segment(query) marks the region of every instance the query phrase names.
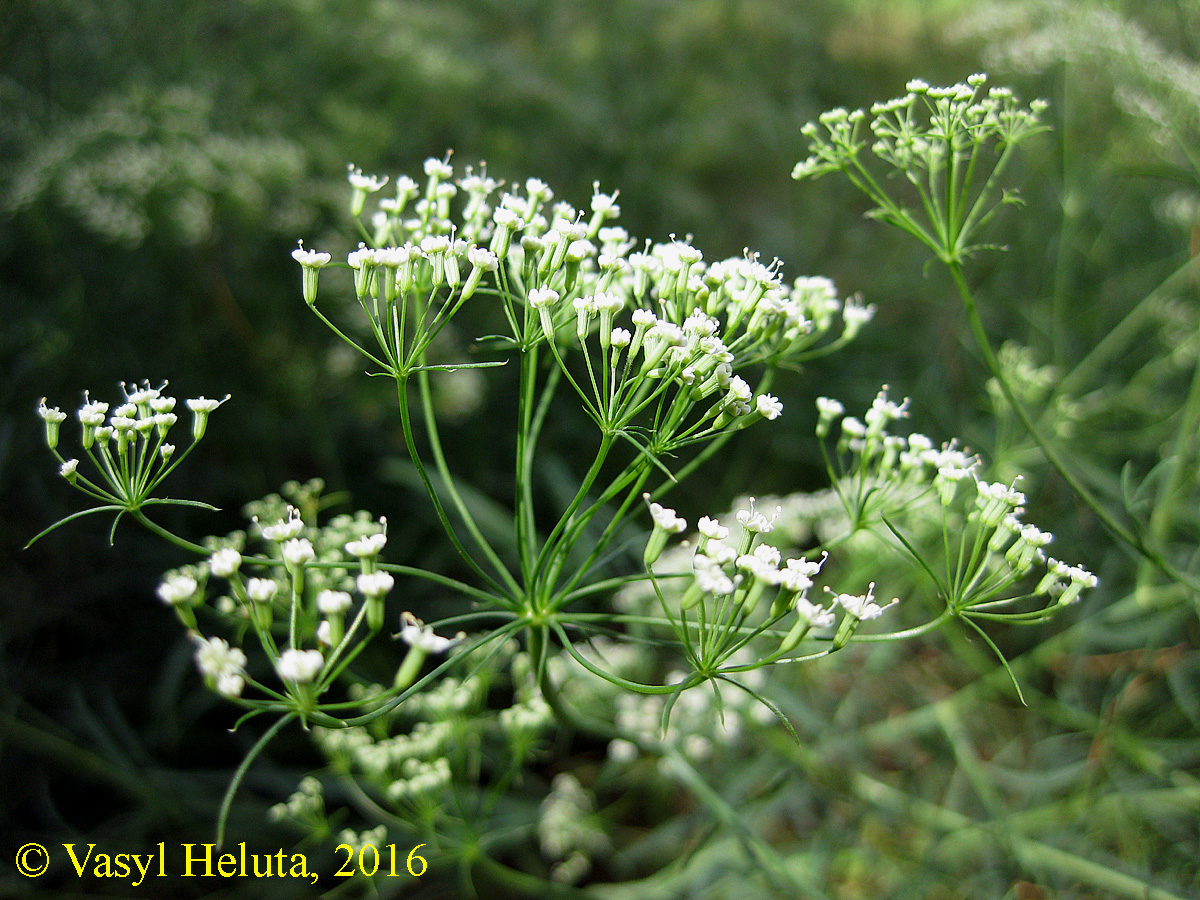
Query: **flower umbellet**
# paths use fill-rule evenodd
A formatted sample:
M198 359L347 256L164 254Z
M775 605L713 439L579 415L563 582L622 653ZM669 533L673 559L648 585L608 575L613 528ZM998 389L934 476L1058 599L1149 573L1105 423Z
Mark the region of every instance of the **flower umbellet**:
M66 414L44 401L36 408L63 478L109 511L131 516L197 557L163 577L157 596L185 623L204 684L254 716L275 717L256 753L289 721L301 720L336 769L366 783L383 816L415 815L432 829L452 824L437 800L448 784L467 785L480 809L491 811L554 721L604 737L615 763L656 755L694 786L703 783L693 766L713 753L727 722L752 721L754 705L783 717L767 696L767 671L834 653L852 641L906 640L953 620L1037 621L1096 582L1086 569L1044 558L1049 535L1022 521L1024 499L1015 486L987 483L981 460L952 443L892 433L911 405L882 391L861 417L847 416L839 400L819 398L817 434L833 485L823 511L837 529L817 541L791 540L785 503L767 499L699 518L695 533L664 497L742 430L779 427L790 415L771 387L777 372L844 348L868 325L876 308L821 277L784 275L784 263L747 250L726 260L706 257L689 236L639 242L618 225L617 193L594 188L586 208L574 208L538 178L505 185L481 168L458 172L449 157L426 160L421 178L348 173L357 246L337 265L329 252L296 247L303 303L341 341L394 386L398 421L412 468L455 556L460 577L386 559L397 548L384 519L366 511L330 516L318 480L246 506L247 529L195 544L164 531L143 510L157 503L201 504L151 496L201 439L222 400L188 399L193 440L180 452L166 440L179 416L163 386L132 385L114 406L84 396L78 453L60 454ZM958 259L977 247L967 241L992 213L985 194L968 191L959 168L987 141L1015 142L1037 129L1009 94L921 90L877 112L875 154L961 189L952 230L932 233L889 205L883 211ZM453 372L504 367L517 380L511 505L503 516L480 520L481 504L461 485L442 444L435 386ZM840 584L839 549L862 533L927 577L943 608L923 625L886 632L896 600L876 601L877 581ZM564 496L540 496L543 433L562 394L573 398L592 436L577 477ZM840 169L872 186L859 172L865 114L840 112L824 116L798 177ZM456 360L439 347L468 302L495 310L503 333L479 339L480 355ZM394 635L385 628L388 606L406 602L417 586L470 611L426 624L406 610ZM607 851L584 830L541 849L565 881L581 879L587 856ZM327 825L320 786L307 784L278 814L312 826ZM632 628L676 664L659 672L638 670L619 635ZM539 813L544 833L570 810L587 813L563 779ZM945 558L922 552L911 534L931 521L941 525ZM932 111L926 134L913 131L920 103ZM735 685L744 705L722 699L721 685ZM641 566L631 565L629 547L644 538ZM497 695L512 701L493 716ZM321 302L332 291L349 304Z

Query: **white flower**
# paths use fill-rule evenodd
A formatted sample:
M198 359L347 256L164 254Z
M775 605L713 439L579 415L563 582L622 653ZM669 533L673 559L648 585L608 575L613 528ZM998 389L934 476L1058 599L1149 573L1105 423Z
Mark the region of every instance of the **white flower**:
M372 193L378 191L388 183L388 177L368 176L364 175L361 169L352 164L348 165L348 181L355 190L360 190L366 193Z
M381 533L368 535L356 540L346 543L345 548L346 552L356 557L362 558L377 557L387 542L386 534Z
M729 535L729 529L723 526L715 519L706 516L700 518L697 524L697 530L704 537L714 540L720 541L726 539Z
M242 555L235 548L224 548L215 552L210 559L209 565L213 574L219 577L227 578L239 569L242 562Z
M378 571L370 574L361 574L357 576L356 583L359 592L368 598L380 598L390 591L394 585L394 578L387 571Z
M453 168L447 161L431 157L426 159L423 165L423 170L426 175L432 178L443 179L447 179L453 176Z
M298 241L299 246L296 250L292 251L292 256L298 263L307 268L311 268L318 269L327 265L331 262L332 257L329 253L307 250L303 246L303 241Z
M853 340L863 326L875 318L875 304L864 305L861 299L856 297L850 297L842 308L842 337L846 340Z
M250 578L246 584L246 593L252 601L259 603L270 602L278 591L278 584L273 579L259 578Z
M48 424L59 424L67 418L66 414L56 407L50 408L46 407L46 398L42 398L36 412Z
M704 553L719 564L724 565L734 562L737 558L738 554L736 549L716 540L710 540L705 549Z
M607 751L609 758L615 762L622 763L627 763L637 759L639 752L636 744L624 739L613 739L608 745Z
M277 543L283 543L298 537L303 530L304 526L299 510L289 505L287 509L288 518L270 526L260 526L263 536L267 539Z
M754 498L750 498L750 509L739 510L736 514L737 520L746 531L754 533L768 533L773 530L775 521L782 511L782 506L777 506L772 517L769 520L763 512L754 510Z
M849 615L860 621L868 621L879 617L885 609L898 603L898 598L883 606L876 603L873 594L875 583L871 582L865 595L834 594L834 602L843 607Z
M803 597L798 597L795 604L797 614L800 619L808 623L810 627L821 629L832 626L836 618L835 614L831 608L827 609L815 604Z
M66 419L66 414L56 407L50 409L46 405L46 399L42 398L38 407L37 412L44 422L45 428L45 436L48 447L53 450L57 447L61 423Z
M240 697L245 685L244 677L240 673L226 672L217 677L215 686L218 693L227 697Z
M782 402L770 394L759 395L756 399L756 408L758 413L764 418L770 421L776 419L781 415L783 408Z
M694 579L697 586L704 592L720 596L725 596L733 592L736 585L716 561L703 554L697 553L693 560Z
M498 227L506 229L515 230L524 227L525 222L517 213L507 207L501 206L495 210L492 216L494 222Z
M308 650L288 649L283 652L276 662L276 669L279 676L282 680L298 683L307 683L314 680L324 665L324 657L319 650Z
M222 400L208 399L202 396L201 397L187 400L186 404L191 411L195 413L210 413L215 410L228 399L228 396Z
M656 527L671 533L679 533L685 530L687 526L686 520L676 515L675 510L665 507L655 502L650 502L649 508L652 519Z
M781 553L779 549L769 544L761 544L754 548L752 552L753 556L770 566L777 567L781 560Z
M347 257L347 262L350 267L356 270L361 270L365 267L370 267L377 264L377 251L373 248L368 248L364 243L360 243L357 249L349 253Z
M317 627L316 636L318 643L324 646L331 646L333 642L332 637L332 624L327 620L322 620Z
M403 625L399 637L411 646L427 653L441 653L462 642L467 637L460 631L453 639L445 638L435 634L431 626L426 625L409 612L404 612L401 616Z
M783 574L767 559L757 553L739 555L735 562L735 566L741 571L764 583L771 585L779 585Z
M230 398L228 393L222 400L209 399L202 396L197 398L187 400L186 404L193 414L192 429L193 441L199 441L205 434L209 415Z
M108 412L109 404L104 402L92 402L89 397L86 402L78 409L77 416L82 424L93 427L100 427L103 423L105 414Z
M304 538L294 538L285 543L282 550L284 560L289 568L297 568L315 559L315 550L311 542Z
M530 306L534 309L541 309L557 302L560 296L558 292L548 287L540 287L530 291L527 298Z
M352 598L349 592L327 589L319 593L316 600L318 609L323 615L337 615L345 612L352 606Z
M498 267L499 261L496 254L485 248L477 247L473 246L467 250L467 261L472 267L488 271L495 271Z
M649 328L655 325L658 321L653 312L642 308L638 308L633 311L631 318L635 328Z
M77 477L78 459L72 458L61 464L60 469L60 475L69 482L74 483Z
M169 576L158 586L157 593L160 599L168 605L175 606L182 604L190 600L196 593L198 589L198 584L195 578L190 575L176 573Z
M208 682L222 695L232 697L239 697L244 687L243 674L247 659L242 650L232 647L224 640L220 638L206 639L195 634L193 638L197 645L195 656L197 667Z

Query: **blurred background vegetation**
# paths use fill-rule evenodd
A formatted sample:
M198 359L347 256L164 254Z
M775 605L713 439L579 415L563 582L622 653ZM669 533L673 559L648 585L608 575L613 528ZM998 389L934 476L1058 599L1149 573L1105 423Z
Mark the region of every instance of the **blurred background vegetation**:
M23 841L103 841L129 848L209 839L221 791L255 733L228 733L232 711L200 692L188 642L153 593L160 571L183 560L144 534L84 520L21 552L29 537L76 508L42 443L38 398L73 411L85 387L109 399L121 379L169 379L176 396L233 395L170 492L220 505L222 514L176 516L173 529L195 536L238 528L240 505L290 479L316 476L401 525L395 562L438 560L426 509L396 471L403 449L388 397L339 352L300 302L295 239L325 248L344 217L346 163L395 176L447 151L504 179L544 178L562 198L583 206L596 182L621 192L622 224L639 239L691 234L710 260L752 249L786 260L785 275L822 274L879 306L879 316L852 350L780 382L788 424L708 465L705 498L674 498L690 517L747 490L783 492L821 487L810 409L819 394L862 409L883 382L914 400L913 426L940 441L954 437L1027 477L1033 519L1058 534L1056 549L1102 576L1093 598L1042 632L998 633L1030 687L1023 709L980 647L953 635L783 677L776 699L795 719L804 747L775 743L754 765L783 762L793 774L756 799L752 821L833 897L1019 897L1196 896L1200 891L1200 662L1195 598L1124 553L1074 499L990 394L949 283L906 238L863 218L864 202L835 178L797 186L787 176L806 148L799 127L829 106L861 106L899 94L910 77L949 83L981 69L1027 98L1049 98L1054 131L1031 144L1010 176L1027 203L996 223L994 238L1010 250L981 257L971 271L994 339L1028 347L1032 366L1054 366L1040 391L1048 425L1093 489L1143 522L1186 568L1195 547L1197 426L1189 414L1197 356L1196 274L1189 261L1200 246L1200 8L1192 0L995 3L840 0L230 0L9 0L0 24L0 619L0 834ZM452 431L455 468L501 498L507 488L492 449L509 441L503 413L507 374L492 369ZM311 760L300 736L280 740L241 794L230 831L272 850L296 838L262 823ZM719 866L694 897L742 891ZM551 451L569 468L574 440L566 420ZM74 875L57 870L41 888L77 894ZM14 894L30 886L1 869L0 886ZM85 885L118 896L125 886Z

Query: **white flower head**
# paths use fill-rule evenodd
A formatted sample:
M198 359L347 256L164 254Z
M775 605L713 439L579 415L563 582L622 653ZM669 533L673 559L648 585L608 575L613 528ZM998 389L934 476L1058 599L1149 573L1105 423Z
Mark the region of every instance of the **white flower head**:
M278 676L283 680L298 683L308 683L314 681L324 665L324 658L320 650L310 650L288 649L283 652L275 663Z
M435 178L439 180L451 178L453 175L453 166L446 160L439 159L435 157L428 157L423 164L423 170L425 174L431 178Z
M899 602L897 598L885 605L880 605L876 602L873 594L875 583L871 582L867 591L864 595L834 594L834 601L836 605L840 605L849 615L860 621L868 621L879 617L883 611Z
M50 449L55 449L58 443L60 426L67 416L58 407L46 407L46 398L42 398L37 409L38 414L45 424L46 441Z
M222 578L227 578L239 569L242 562L242 557L239 551L233 548L223 548L213 553L209 561L210 570L215 575Z
M756 397L756 409L758 414L769 421L772 421L780 416L783 410L783 405L780 400L769 394L763 394Z
M380 177L372 175L368 176L363 174L362 170L352 164L348 164L348 181L355 190L360 190L367 193L372 193L379 190L386 185L389 180L387 176Z
M719 541L725 540L729 535L729 529L723 526L715 519L706 516L700 518L697 523L697 530L703 537Z
M686 520L678 516L674 509L667 508L655 502L651 502L648 507L655 526L671 533L680 533L686 529L687 525Z
M302 240L298 242L298 248L292 251L292 257L301 265L306 268L319 269L329 264L332 258L330 253L325 252L321 252L304 249Z
M435 634L432 627L427 625L408 611L401 614L402 628L398 636L412 647L428 653L441 653L464 641L467 635L460 631L454 638L445 638Z
M806 598L802 596L797 598L795 606L798 617L813 628L822 629L830 627L835 623L836 616L832 608L825 608L813 603Z
M552 305L558 301L560 296L558 292L548 287L540 287L530 291L527 298L530 306L534 309L541 309Z
M193 441L199 441L205 434L209 415L221 405L230 399L228 393L223 399L219 400L202 397L186 400L186 405L193 414L192 427Z
M284 544L282 550L284 560L289 568L297 568L315 559L315 550L311 542L305 538L293 538Z
M323 615L339 615L345 613L352 606L352 597L348 592L329 589L319 592L316 600L318 609Z
M266 603L272 601L278 590L278 583L272 579L266 578L250 578L245 585L246 592L251 601L258 603Z
M346 552L358 558L370 558L377 557L385 545L387 540L386 535L382 533L376 533L346 543L345 548Z
M157 594L164 603L171 606L178 606L191 600L195 595L199 587L195 578L191 575L180 573L172 573L158 587Z
M695 583L702 591L720 596L725 596L733 592L736 586L735 581L728 576L717 561L704 554L697 553L693 560L693 568Z
M356 581L357 588L365 597L377 599L382 597L390 591L394 585L394 577L385 571L377 571L372 573L358 575Z
M220 694L230 697L240 696L244 687L244 668L248 660L242 650L231 646L221 638L206 639L198 635L193 635L193 639L197 645L195 655L197 666L204 677Z
M85 393L85 403L78 409L77 416L82 424L93 427L98 427L103 424L105 416L109 409L109 404L105 402L91 401L89 396Z
M736 513L737 520L746 531L758 534L763 534L771 532L778 517L782 511L782 507L778 505L770 519L762 512L754 509L755 498L750 498L750 508L741 510Z
M263 527L255 517L255 523L260 525L261 532L265 538L271 541L282 544L298 537L303 530L304 526L299 509L292 506L287 506L287 518L273 525Z
M186 400L186 404L191 411L195 413L210 413L215 410L226 401L230 398L228 395L221 400L209 399L202 396L198 398Z

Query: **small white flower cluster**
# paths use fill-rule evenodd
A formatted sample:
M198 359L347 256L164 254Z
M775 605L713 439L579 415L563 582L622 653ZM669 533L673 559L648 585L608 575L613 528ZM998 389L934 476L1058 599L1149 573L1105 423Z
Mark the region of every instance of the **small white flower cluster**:
M221 639L200 636L194 612L216 585L211 609L228 620L231 631L256 634L280 681L302 702L312 701L321 687L321 676L331 671L341 656L382 628L386 596L394 586L394 576L379 567L379 555L386 545L386 520L373 518L366 512L337 516L321 527L306 522L299 508L274 495L246 506L253 538L258 538L267 550L260 556L246 555L247 534L240 532L207 540L212 552L205 562L166 572L157 590L160 600L175 609L198 640L197 661L209 687L228 696L240 696L244 688L245 651ZM317 480L306 485L290 484L286 490L306 508L317 509L323 484ZM288 644L278 645L271 633L282 620L288 624Z
M323 824L325 820L325 812L323 788L319 780L311 776L306 776L300 782L296 791L284 802L271 807L268 813L271 820L278 821L289 819L302 824L311 825Z
M435 634L432 627L427 625L408 611L401 614L402 626L399 637L413 648L427 654L435 654L445 652L466 640L466 635L462 632L457 633L454 638L446 638Z
M138 508L191 449L176 457L176 445L166 439L178 420L176 397L165 395L166 381L155 388L144 382L140 384L122 384L124 401L110 408L110 403L92 400L86 391L85 401L75 412L81 426L80 447L99 473L99 482L89 479L79 472L79 458L64 459L58 452L61 426L68 416L60 408L48 406L44 397L35 411L44 423L46 444L60 460L60 474L71 484L94 498L126 508ZM210 414L227 399L217 401L202 397L186 400L185 404L191 412L192 446L204 436Z
M975 73L962 83L946 87L933 87L918 78L909 82L904 96L872 105L870 127L875 139L869 147L874 155L905 172L928 172L948 166L950 154L962 160L979 146L992 142L1011 145L1042 129L1037 119L1046 108L1046 101L1036 100L1023 107L1009 89L1001 87L984 88L987 76ZM848 168L868 143L861 130L868 116L861 110L836 109L822 114L816 123L808 123L801 131L810 141L810 156L796 165L791 176L798 180Z
M206 639L193 633L193 639L196 644L195 659L198 667L207 685L221 695L228 697L240 697L245 685L245 667L248 659L240 649L232 647L221 638Z
M480 706L483 683L477 678L465 679L449 676L441 679L430 688L410 698L406 703L406 709L413 715L432 720L460 716Z
M522 700L499 712L498 721L501 729L514 742L526 742L539 735L551 726L554 721L553 711L541 696L534 695Z
M924 502L933 486L946 505L952 500L959 481L971 477L979 461L950 442L937 447L926 435L915 433L906 436L890 433L889 426L907 416L910 400L897 403L888 398L888 387L884 386L862 418L844 415L845 409L839 401L823 397L817 399L818 421L816 432L825 452L824 440L830 433L832 424L840 418L840 428L833 458L827 457L830 477L843 504L846 522L851 532L872 526L886 517L897 516Z
M886 426L905 415L909 401L897 404L887 399L886 388L881 391L862 420L848 416L841 419L835 471L830 472L851 530L876 531L885 517L892 526L900 522L922 529L931 524L942 532L941 547L961 546L962 552L952 554L951 566L970 566L969 571L957 573L951 581L963 593L945 598L957 612L1010 602L1007 593L1033 570L1034 565L1048 564L1043 549L1053 539L1050 534L1022 521L1026 496L1013 485L996 484L979 478L982 462L950 442L937 449L925 434L891 435ZM1082 569L1055 562L1033 593L1073 603L1084 588L1096 586L1094 576ZM818 399L818 435L824 438L844 409L836 400ZM936 497L937 505L925 502Z
M437 722L417 722L409 733L392 736L384 739L363 741L349 751L349 762L373 778L383 778L394 779L400 776L403 767L409 760L431 761L443 755L453 730L452 722L444 720Z
M910 81L906 95L872 106L869 117L861 110L833 109L800 130L809 142L809 157L796 164L791 176L798 181L841 170L876 205L875 216L917 238L944 263L956 264L987 245L973 243L974 232L989 220L1001 204L1016 202L1011 193L997 191L996 176L1007 162L1011 148L1022 140L1045 129L1038 121L1047 104L1037 99L1024 107L1007 88L996 87L985 90L986 76L977 73L962 84L935 88L920 80ZM877 177L871 171L863 150L904 178ZM912 204L908 196L890 193L890 185L900 183L915 192L920 201Z
M338 845L346 844L350 849L351 853L350 859L357 859L367 846L377 851L389 845L387 826L382 824L362 832L347 828L340 831L337 836Z
M537 829L539 841L543 855L555 864L551 874L552 881L562 884L575 884L582 880L591 869L593 857L610 851L611 843L601 823L596 816L593 798L573 774L560 773L553 778L550 792L542 803Z
M452 775L449 761L445 756L427 762L409 758L401 767L401 776L389 785L386 792L389 799L394 802L405 801L412 803L427 799L439 802L450 782Z
M401 377L420 365L420 356L465 300L482 287L501 296L517 344L529 348L540 337L556 348L576 341L591 355L590 340L595 335L603 361L598 367L607 389L593 383L596 408L609 422L647 407L656 392L642 383L673 384L690 405L706 398L717 401L708 414L716 432L732 423L778 418L783 404L769 395L754 396L735 372L749 363L801 359L840 326L839 344L852 340L875 309L856 300L840 301L829 279L800 277L787 286L781 277L779 260L764 265L754 253L709 263L689 241L675 238L639 249L624 229L611 223L620 211L615 194L604 194L595 186L589 213L554 199L554 192L537 178L501 191L501 182L469 168L457 181L448 159L426 161L424 188L407 176L395 180L396 196L382 198L371 222L372 244L363 243L346 258L354 273L355 294L372 321L386 367ZM304 271L305 301L315 303L317 273L331 261L328 255L301 247L292 253ZM351 169L356 210L367 194L380 191L387 179L371 179ZM417 314L404 314L405 307L416 304Z

